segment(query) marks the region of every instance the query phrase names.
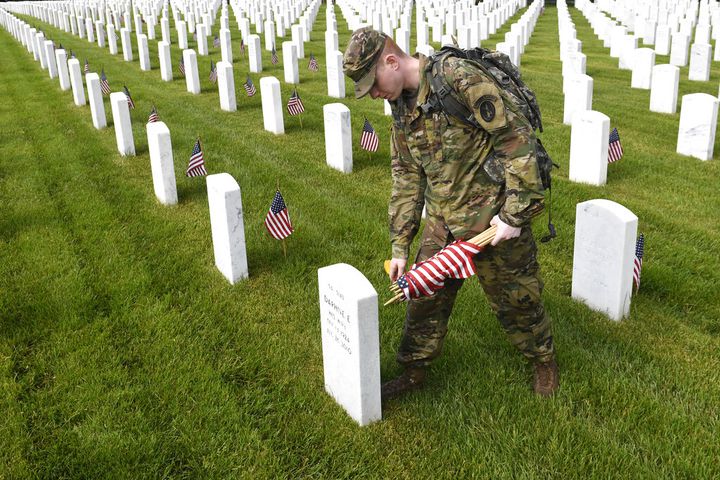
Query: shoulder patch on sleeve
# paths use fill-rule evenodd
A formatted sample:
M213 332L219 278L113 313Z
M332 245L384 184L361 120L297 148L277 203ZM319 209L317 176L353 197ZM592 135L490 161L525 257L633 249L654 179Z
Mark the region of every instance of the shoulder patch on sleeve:
M504 102L497 87L494 83L482 82L467 87L466 94L474 114L477 120L486 131L491 132L504 128L508 123Z

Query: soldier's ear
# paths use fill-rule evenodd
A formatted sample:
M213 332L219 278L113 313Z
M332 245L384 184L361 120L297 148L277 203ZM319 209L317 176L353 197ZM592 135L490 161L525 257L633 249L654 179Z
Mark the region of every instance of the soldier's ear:
M384 62L386 67L395 71L399 69L399 60L396 54L391 53L386 55L385 56L383 60Z

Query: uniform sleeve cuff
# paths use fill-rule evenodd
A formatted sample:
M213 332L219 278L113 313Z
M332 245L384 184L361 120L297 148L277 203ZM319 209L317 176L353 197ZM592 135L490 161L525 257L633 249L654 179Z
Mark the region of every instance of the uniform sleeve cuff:
M392 247L392 258L407 259L409 255L409 245L400 245L394 244Z

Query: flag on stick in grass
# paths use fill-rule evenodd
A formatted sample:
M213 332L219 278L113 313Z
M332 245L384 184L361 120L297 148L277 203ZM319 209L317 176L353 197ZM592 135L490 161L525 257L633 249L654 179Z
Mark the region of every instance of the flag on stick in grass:
M199 137L194 146L189 162L186 172L186 176L191 177L202 176L207 175L202 149L201 148L200 140Z
M292 94L287 104L288 113L292 116L298 115L304 112L304 106L298 94L296 89L294 89Z
M276 239L281 240L292 234L294 230L291 223L286 205L282 196L279 190L276 190L276 192L268 212L265 219L265 225L272 237Z
M640 286L641 272L643 263L644 247L644 235L645 234L641 233L636 242L636 246L634 262L633 275L633 280L635 284L637 290Z
M612 163L621 159L623 155L623 151L618 132L616 127L614 128L609 136L608 159L608 163Z
M278 63L279 61L277 53L275 48L273 48L271 54L271 63L274 65Z
M309 71L317 72L319 70L319 66L317 61L313 54L310 54L310 58L308 66Z
M103 69L101 72L100 81L101 90L103 94L108 95L112 92L110 88L109 83Z
M211 61L210 66L210 70L209 79L212 83L216 83L217 81L217 72L216 67L212 60Z
M216 48L220 46L220 40L218 36L214 36L213 45Z
M124 87L124 91L127 98L128 106L132 109L136 108L135 107L135 104L133 100L127 87L125 85Z
M377 151L379 144L379 139L375 131L367 119L365 118L363 129L360 141L361 148L370 152L374 152Z
M84 65L84 73L86 74L90 72L90 69L89 64L87 58Z
M251 97L255 95L256 91L256 90L252 81L249 75L248 74L246 81L243 85L248 97Z
M181 76L185 77L185 67L183 58L181 55L178 68L181 75Z
M153 104L153 107L151 111L148 119L148 123L153 123L159 121L159 116L156 108Z

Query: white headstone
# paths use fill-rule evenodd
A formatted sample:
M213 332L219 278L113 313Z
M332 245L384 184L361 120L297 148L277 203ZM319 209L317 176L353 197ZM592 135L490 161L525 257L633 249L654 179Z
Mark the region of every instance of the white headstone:
M336 264L318 270L321 328L325 389L348 413L357 422L362 426L367 425L382 418L380 390L378 299L374 288L361 272L348 264Z
M708 160L712 158L713 154L718 112L718 97L703 93L683 95L682 100L677 147L677 153L694 157L703 160Z
M327 77L328 96L335 98L345 98L345 79L342 64L343 66L343 52L337 51L326 58L327 64L326 71Z
M299 83L299 75L297 54L295 44L290 41L282 42L283 65L284 71L284 79L286 83L295 85Z
M158 54L160 66L161 78L164 81L172 81L173 79L172 64L170 54L170 44L164 41L160 41L158 44Z
M140 67L142 71L147 71L151 70L151 66L150 61L147 36L144 34L140 34L137 36L138 44L138 50L140 63Z
M87 40L92 43L95 42L94 33L94 26L91 18L86 18L85 20L85 24L87 36Z
M105 47L105 24L100 20L95 21L95 27L98 47L103 48Z
M103 100L99 77L97 73L88 73L86 76L88 95L90 105L93 124L96 129L101 129L106 128L107 124Z
M620 204L604 199L596 199L577 204L575 231L572 285L572 298L582 301L592 309L604 313L611 319L617 321L628 315L630 307L633 277L633 269L637 232L638 218L629 210Z
M580 111L592 110L593 88L593 78L587 75L578 74L568 78L565 88L564 105L564 114L563 123L570 126L572 123L573 114Z
M294 44L295 44L298 58L304 58L304 49L303 30L301 25L293 25L291 28L291 37Z
M278 79L274 77L264 77L260 79L261 98L263 117L264 129L275 134L284 134L284 129L283 109L282 106L280 84Z
M164 205L176 205L178 201L172 146L170 132L166 124L161 121L146 124L149 151L153 184L155 194L160 203Z
M121 28L121 43L123 54L124 60L129 62L133 60L133 55L131 39L130 32L127 28Z
M194 94L199 94L201 90L199 77L197 63L197 57L195 51L191 49L187 49L183 51L183 59L187 91Z
M243 212L240 187L234 178L229 173L220 173L206 176L207 187L215 262L216 266L232 285L249 276L246 252Z
M218 84L218 88L220 100L220 106L222 110L229 111L237 111L235 89L232 63L221 61L216 64Z
M712 47L709 43L703 44L696 43L691 46L689 72L689 80L698 81L709 81L710 77L710 71Z
M672 47L670 57L670 63L677 66L686 66L688 62L688 55L689 37L682 33L677 33L672 35Z
M176 21L177 36L178 38L178 44L179 48L183 50L188 49L188 40L187 36L188 34L186 25L185 21Z
M656 29L655 46L655 50L656 54L661 55L667 55L670 53L671 29L668 25L664 24L659 24Z
M250 72L255 73L262 72L262 63L261 52L260 37L255 34L249 36L247 44L248 48L248 52L250 68Z
M653 69L655 61L655 53L653 49L645 48L640 48L635 50L633 62L631 85L631 88L635 88L647 90L650 89Z
M131 122L127 97L124 92L112 92L110 96L111 107L118 151L123 156L135 156L135 148Z
M80 106L85 105L86 103L82 77L79 60L75 58L68 60L68 66L73 94L73 97L75 105Z
M653 69L651 82L650 111L661 113L675 114L676 110L678 94L679 78L679 67L668 64L663 65L656 65Z
M587 110L589 111L577 112L573 117L571 136L570 157L569 180L594 185L605 185L607 173L609 134L610 118L597 111Z
M233 56L231 40L231 34L229 29L224 28L220 30L220 38L221 58L224 62L233 63Z
M67 59L67 54L64 49L59 49L55 51L56 64L58 69L59 82L61 90L65 91L71 88Z
M352 135L351 134L350 111L348 107L340 103L335 103L323 105L325 138L326 162L329 166L344 173L351 173L353 166Z
M108 45L109 51L111 55L115 55L118 53L117 44L117 36L115 30L114 24L108 24L107 27Z
M55 54L54 51L54 45L52 41L46 40L43 45L43 47L45 50L45 55L47 63L48 71L50 78L55 78L58 74Z
M199 55L204 56L208 55L208 48L206 28L203 24L198 24L196 28L196 32L198 52Z
M162 41L166 42L169 44L171 43L171 39L169 19L165 17L161 19L161 25Z

